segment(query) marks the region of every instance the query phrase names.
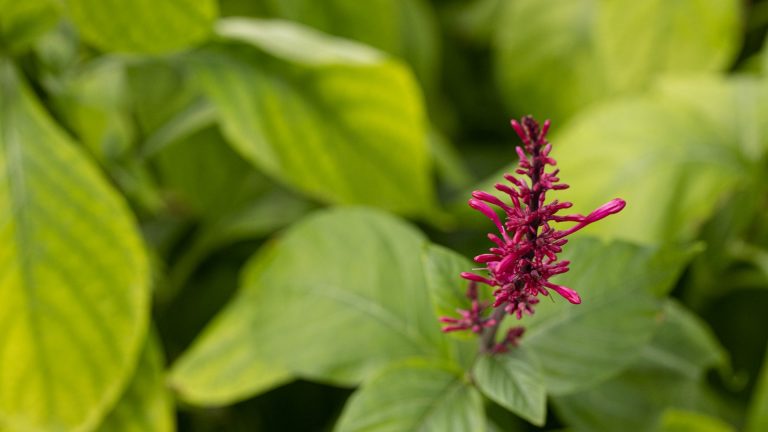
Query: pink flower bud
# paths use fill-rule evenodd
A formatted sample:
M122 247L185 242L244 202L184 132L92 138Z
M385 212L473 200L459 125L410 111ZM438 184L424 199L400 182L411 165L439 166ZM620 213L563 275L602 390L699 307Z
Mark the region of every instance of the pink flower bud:
M553 284L549 282L545 283L546 287L552 289L571 303L574 304L581 304L581 298L577 292L569 288L559 285Z
M498 184L494 187L508 196L511 203L483 191L474 191L468 205L482 213L493 222L501 236L489 232L488 237L494 244L488 252L475 257L475 262L485 265L488 277L466 272L461 273L461 277L470 281L467 296L472 302L471 308L458 310L459 318L441 318L441 322L448 324L442 331L469 330L484 336L483 351L487 353L503 352L516 345L523 333L523 327L516 327L508 332L505 338L499 343L486 337L494 334L506 313L519 318L533 314L540 294L546 296L553 290L572 304L581 304L581 298L575 290L548 281L553 276L567 272L570 264L567 260L558 261L557 256L567 242L566 236L608 216L620 212L627 204L620 197L612 200L585 216L579 214L561 215L556 214L572 206L570 202L547 201L547 193L552 190L562 190L569 187L560 181L555 159L550 156L552 145L546 138L550 125L548 120L540 127L532 117L525 117L519 122L512 119L511 124L524 145L515 148L520 161L514 171L518 175L504 174L508 184ZM483 314L489 305L479 301L478 282L493 288L493 316ZM489 204L500 208L505 213L502 220ZM562 222L574 224L565 230L554 227Z
M617 213L621 211L626 206L626 202L622 199L616 198L612 200L601 206L588 215L585 219L585 222L590 223L603 219L609 215Z

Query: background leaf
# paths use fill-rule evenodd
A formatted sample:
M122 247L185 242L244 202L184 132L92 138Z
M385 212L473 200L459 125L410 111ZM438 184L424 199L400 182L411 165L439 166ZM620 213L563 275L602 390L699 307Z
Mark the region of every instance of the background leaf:
M740 10L738 1L708 0L700 3L656 0L641 2L570 0L524 0L507 3L500 13L494 40L497 78L506 102L517 114L532 113L536 116L561 122L583 107L599 100L644 89L658 76L664 73L718 71L728 66L737 49Z
M746 425L744 430L747 432L758 432L768 427L768 349L767 349L759 379L758 383L752 396Z
M169 432L175 430L174 410L172 398L166 386L162 350L156 335L150 332L133 377L118 403L97 430L105 432Z
M715 109L726 118L732 118L727 109L735 96L725 92L712 92L726 97L701 100L691 93L687 98L670 90L668 94L661 91L649 96L626 99L597 107L582 114L555 138L553 155L558 158L563 178L571 185L567 198L575 203L574 209L585 214L613 197L620 196L629 203L619 217L607 220L590 228L590 232L606 237L626 239L645 244L691 239L725 194L748 181L755 168L754 160L746 155L742 148L753 143L741 143L733 138L743 134L723 135L709 113ZM703 102L692 107L690 99ZM758 97L759 93L748 95L744 97Z
M696 379L701 378L708 369L715 367L725 368L728 364L727 354L709 327L697 316L678 302L670 299L665 302L663 312L663 324L656 332L653 342L645 347L643 354L646 359L652 359L654 364L659 365L683 375Z
M716 398L701 380L707 370L724 365L723 349L703 322L675 302L667 302L660 316L661 321L651 342L634 358L630 368L614 378L590 389L565 396L554 397L555 408L561 418L577 430L615 430L631 423L636 431L651 431L660 426L665 410L672 408L725 417L732 421L738 419L738 415Z
M705 415L699 413L689 412L681 410L672 409L665 412L661 419L657 432L724 432L735 431L734 428L718 419Z
M422 0L373 0L365 2L342 0L327 0L322 3L310 0L267 0L259 2L251 2L239 0L224 0L222 8L224 14L235 16L257 16L288 19L340 37L358 41L399 57L410 63L415 73L427 88L432 88L438 71L439 51L439 41L436 18L427 2Z
M373 210L348 208L320 212L295 225L275 242L252 259L245 271L240 293L204 332L200 338L175 366L172 379L182 396L196 403L217 403L233 400L236 396L210 396L228 393L224 390L237 386L241 395L252 394L267 388L255 385L247 390L247 379L254 379L252 370L273 364L278 371L286 369L300 376L346 385L357 383L388 362L413 356L445 357L447 349L436 318L431 312L420 255L426 241L419 232L390 216Z
M736 158L740 159L748 170L747 174L760 174L755 165L765 154L768 147L768 125L759 120L768 117L768 85L762 80L752 77L735 75L728 77L705 75L692 78L666 78L658 82L658 93L664 98L676 103L683 103L685 107L704 119L712 129L711 133L719 145L734 151Z
M297 220L311 208L309 203L276 186L256 170L229 147L219 131L212 126L165 144L154 157L161 181L176 214L190 217L198 222L194 237L185 247L171 265L168 276L169 287L159 293L160 301L165 302L177 292L206 257L216 250L233 243L250 239L263 237Z
M110 1L92 0L66 0L67 10L83 38L100 49L106 51L159 54L181 50L201 41L210 35L214 21L218 13L218 7L215 0L167 0L159 3L148 0L114 0Z
M364 204L377 206L411 215L429 213L433 201L424 112L418 88L410 74L399 62L365 46L333 38L303 27L290 23L227 18L218 25L218 34L250 44L234 52L232 47L220 47L195 57L193 66L199 75L206 93L217 108L224 134L237 151L270 176L320 200L343 204ZM281 60L269 60L258 56L254 46Z
M0 172L0 291L0 385L0 424L5 429L42 430L54 428L83 429L94 426L120 395L134 367L146 329L148 306L148 268L144 251L133 220L125 204L89 161L51 121L8 62L0 60Z
M477 432L485 430L485 420L480 395L463 378L460 370L421 361L409 361L389 368L367 382L353 395L342 414L334 431L339 432L353 432L358 431L377 432L392 431Z
M76 133L78 138L101 163L110 164L125 156L131 147L135 133L129 109L129 97L125 74L125 62L116 58L106 57L84 65L68 79L56 85L54 105L68 127Z
M58 22L61 12L61 6L54 0L31 0L25 1L3 0L0 3L0 10L4 11L0 17L0 45L4 45L13 53L21 52L30 46L34 41Z
M175 205L181 208L177 211L197 216L202 219L213 220L223 213L234 210L240 205L248 202L268 188L269 183L235 152L230 149L218 130L214 127L208 127L168 144L154 157L161 182L168 191L174 195Z

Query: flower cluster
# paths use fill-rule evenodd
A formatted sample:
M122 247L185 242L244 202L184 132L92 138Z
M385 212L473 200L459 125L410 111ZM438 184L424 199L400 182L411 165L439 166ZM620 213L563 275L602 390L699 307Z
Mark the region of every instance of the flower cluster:
M571 207L573 203L554 200L547 204L546 197L548 191L565 189L569 186L560 182L558 168L547 172L547 166L555 167L556 162L550 155L553 146L545 139L551 122L547 121L541 126L529 115L518 122L514 120L510 123L524 144L515 148L520 161L515 173L527 180L507 173L504 177L510 184L496 184L495 188L509 198L508 203L484 191L474 191L468 205L482 213L496 225L499 235L491 233L487 237L495 244L488 253L475 256L475 261L484 265L487 274L481 275L465 272L460 275L470 281L467 296L473 301L471 310L459 310L461 319L442 317L441 321L448 324L442 331L470 330L483 336L483 349L489 352L499 352L516 345L524 330L520 327L512 328L501 342L495 343L495 332L506 314L514 314L519 320L525 314L533 314L539 294L547 296L550 289L575 305L581 302L579 294L570 288L550 282L551 277L568 271L569 261L559 261L557 255L568 241L565 237L592 223L622 210L626 203L620 199L613 199L586 216L577 214L557 215L560 211ZM486 317L489 304L478 301L476 283L482 283L494 288L493 314ZM552 226L557 222L576 223L568 229L558 230ZM501 219L491 206L497 207L504 212L505 218Z

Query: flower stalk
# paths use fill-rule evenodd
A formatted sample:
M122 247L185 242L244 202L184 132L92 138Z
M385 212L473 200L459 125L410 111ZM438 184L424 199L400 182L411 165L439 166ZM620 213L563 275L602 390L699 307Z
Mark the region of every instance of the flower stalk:
M524 145L515 148L520 161L514 174L503 175L509 184L497 183L495 189L508 197L508 202L484 191L474 191L468 205L484 215L497 227L498 235L490 232L487 237L494 245L487 253L476 256L473 260L485 266L483 274L464 272L460 276L469 281L467 295L472 303L471 310L458 310L460 318L442 317L441 321L449 325L442 328L446 332L470 330L480 336L480 351L486 353L501 353L517 345L524 332L523 327L512 327L499 342L497 336L499 326L507 315L513 315L518 319L534 313L539 294L547 296L552 290L573 304L581 304L581 298L575 290L550 282L550 278L568 271L570 262L557 257L568 240L567 236L624 208L626 203L620 198L613 199L586 216L578 214L558 215L560 211L573 207L571 202L547 201L547 192L551 190L564 190L570 186L560 181L556 162L550 155L553 146L545 139L550 126L548 119L541 127L532 117L528 116L518 121L512 119L511 124ZM494 302L490 304L479 301L477 283L493 287ZM554 223L575 223L571 227L561 230L555 228ZM502 211L505 218L500 218L493 206Z

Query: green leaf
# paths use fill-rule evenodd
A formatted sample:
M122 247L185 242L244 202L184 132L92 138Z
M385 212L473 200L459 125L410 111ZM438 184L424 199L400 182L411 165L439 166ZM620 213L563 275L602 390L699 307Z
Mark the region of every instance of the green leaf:
M435 166L435 171L446 184L449 188L464 189L470 185L473 181L472 176L464 162L461 155L448 140L448 138L435 128L431 128L429 136L429 140L431 153Z
M735 0L708 0L698 3L679 1L650 0L641 2L623 1L561 0L522 0L507 3L496 25L495 45L497 78L505 99L514 110L561 121L595 101L644 89L659 75L669 73L720 71L728 67L732 58L738 51L740 32L740 3Z
M133 376L132 380L116 406L108 415L96 431L111 432L170 432L175 430L174 409L172 399L165 385L164 361L159 340L154 333L150 333Z
M0 0L0 39L0 46L5 46L11 53L19 53L27 48L40 36L56 24L60 18L61 10L60 4L53 0L27 0L23 1L7 0Z
M219 342L220 346L214 348L211 342L206 348L206 352L199 351L194 353L195 357L183 357L173 368L171 374L171 385L178 397L188 403L203 406L219 406L228 405L289 382L293 379L291 372L275 364L259 361L251 346L238 347L243 343L239 334ZM232 333L238 333L243 330L234 328Z
M211 104L204 100L198 100L190 104L182 109L150 135L142 145L142 153L147 156L154 156L173 144L185 140L190 139L196 134L216 125L216 114L215 110Z
M751 277L743 277L749 272L768 281L768 252L750 242L756 238L752 227L755 221L763 217L762 203L754 197L759 196L764 187L763 176L755 176L750 184L733 192L719 207L712 216L702 227L698 239L706 245L706 252L697 256L690 267L683 292L686 305L694 309L699 310L715 298L756 283L746 281ZM741 277L737 276L733 270L734 260L752 264L741 272Z
M472 305L466 295L468 286L466 280L460 277L460 273L471 270L475 265L468 259L449 249L436 245L429 245L422 256L425 271L427 287L436 316L455 316L458 308L468 310ZM465 332L454 332L449 334L463 339L474 336ZM478 290L478 294L482 295L481 299L487 301L492 297L487 290Z
M281 188L275 186L230 148L216 128L208 128L164 146L155 158L160 177L167 194L172 197L178 213L186 213L197 218L200 224L193 239L172 264L169 275L170 287L158 293L160 301L168 301L184 283L201 261L215 249L237 241L266 236L302 217L310 208L309 204ZM204 177L199 173L207 173Z
M636 431L653 431L658 427L666 410L673 409L691 410L721 416L733 420L738 417L708 392L702 379L708 369L725 364L724 350L715 339L706 324L674 301L668 299L660 316L661 321L651 342L636 356L630 368L610 380L590 389L565 396L554 397L555 408L564 421L579 430L620 430L630 423Z
M102 57L76 69L54 89L53 105L68 127L76 133L79 142L83 143L100 162L108 164L124 156L132 145L134 134L133 125L128 103L129 94L125 79L125 63L120 58Z
M228 146L218 130L214 127L207 127L163 148L155 157L160 180L163 185L174 198L181 211L211 220L221 214L231 210L243 201L248 201L250 197L257 196L267 188L268 184L263 177L254 172L252 167Z
M621 197L627 201L627 207L618 215L589 228L589 232L606 237L626 239L641 243L654 243L693 239L701 224L712 214L719 199L739 185L751 180L756 165L745 149L754 147L761 141L740 143L741 132L727 136L722 132L733 130L734 125L744 125L742 119L723 129L721 120L712 121L713 110L723 114L724 119L733 119L727 108L732 108L737 95L726 92L708 91L708 87L688 86L688 92L705 90L706 94L723 96L710 99L699 99L668 86L669 90L660 90L650 95L621 100L585 111L554 139L553 155L559 162L562 179L572 187L567 191L567 200L574 202L574 211L586 214L613 197ZM751 95L743 93L747 105L758 105L759 91ZM745 111L744 104L737 112Z
M492 38L501 14L502 9L505 4L503 0L472 0L468 2L456 3L444 8L443 15L453 29L466 39L482 46L487 46Z
M759 432L768 429L768 348L763 360L762 370L753 394L744 431L747 432Z
M251 260L245 269L240 293L213 322L174 367L172 379L184 399L196 403L226 403L268 388L266 384L254 382L258 373L267 375L287 370L304 377L345 385L354 385L390 361L415 356L446 357L447 339L440 332L436 317L432 313L420 254L427 241L419 232L394 217L372 210L357 208L343 208L317 213L292 226L288 231Z
M763 48L761 54L761 60L762 72L763 76L768 76L768 35L763 43Z
M698 382L663 369L656 369L644 367L637 367L624 372L619 376L591 390L566 396L554 398L555 410L563 421L578 430L620 430L627 425L632 425L635 432L654 431L663 412L670 407L708 413L712 413L717 410L708 397L702 385Z
M670 299L665 302L663 311L661 328L657 331L652 342L643 349L643 357L653 359L654 363L693 379L701 378L707 370L713 367L725 368L728 364L727 353L718 341L712 331L704 321L675 300Z
M139 62L130 62L126 71L125 76L131 97L131 103L137 125L143 132L147 139L142 148L145 155L150 155L171 142L215 123L215 111L209 102L204 101L198 88L194 85L192 78L186 69L181 57L160 57L146 58Z
M313 197L332 203L373 205L408 214L425 214L432 211L433 196L424 112L418 88L412 77L401 64L368 47L328 36L290 23L240 19L227 19L220 22L217 32L222 36L244 42L250 46L213 48L191 58L191 65L199 75L206 93L217 108L224 133L236 150L270 176ZM276 58L258 57L256 47Z
M428 244L424 249L422 255L426 286L435 316L440 317L449 316L454 317L458 316L457 309L470 310L471 302L466 296L468 285L466 280L460 277L460 273L475 267L471 261L450 249L434 244ZM467 369L471 368L475 361L478 347L477 336L470 332L458 331L444 334L445 337L451 338L452 349L456 363ZM480 301L492 302L492 291L479 289L478 294Z
M181 50L205 40L211 33L213 24L218 14L218 6L215 0L165 0L161 2L155 2L151 0L115 0L111 1L91 0L66 0L67 10L83 38L101 50L119 52L158 54Z
M719 145L734 152L734 158L741 160L750 173L754 172L753 163L760 160L768 149L768 124L764 121L768 116L768 86L764 81L755 77L735 75L733 76L705 76L682 78L667 78L659 81L657 91L661 97L673 103L680 103L700 117L710 126L710 130Z
M478 432L485 431L485 419L480 395L465 381L460 370L419 360L412 360L388 368L367 382L350 398L334 430L336 432L355 432L359 431L374 432Z
M663 0L636 2L626 1L600 1L593 40L609 87L616 92L633 91L662 73L671 75L726 70L738 53L741 42L741 3L735 0L706 0L696 4L684 1L671 2Z
M238 191L245 196L235 196L233 200L241 205L222 213L211 220L204 221L192 242L182 253L174 263L168 276L171 284L171 297L175 290L181 288L198 265L213 252L227 245L243 240L262 238L298 220L313 208L306 202L278 188L272 191L263 193L248 202L239 202L241 198L248 195L249 191ZM161 300L170 299L166 297Z
M602 97L607 90L592 83L602 81L603 72L599 68L593 46L592 29L596 6L594 1L587 0L524 0L507 3L496 23L497 27L493 43L495 59L496 78L503 98L513 110L532 114L538 118L550 118L557 124L585 105Z
M149 294L148 263L135 224L126 205L92 164L51 120L9 63L0 60L0 185L0 299L0 395L0 428L16 430L85 429L95 426L120 395L134 368L146 330Z
M738 421L738 415L733 414L708 392L703 383L664 369L641 363L623 373L619 376L588 391L554 398L554 408L563 422L569 424L577 430L622 430L627 425L632 425L632 430L640 432L656 430L663 412L671 408L729 417L729 421Z
M735 432L735 428L719 419L714 417L698 413L675 409L670 409L665 412L662 417L657 432Z
M310 0L267 0L260 3L269 17L282 18L301 23L333 35L358 41L404 59L411 64L416 74L423 82L431 84L435 80L439 58L439 38L436 19L428 2L421 0L371 0L364 2L340 0L328 0L321 2Z
M509 353L480 357L473 371L474 381L481 392L494 401L523 418L538 426L543 426L546 418L546 393L540 368L536 360L528 355L522 347L512 348Z
M578 291L583 299L581 305L573 305L552 294L552 301L543 297L532 317L527 317L524 323L527 328L521 344L540 359L548 393L559 395L571 393L589 387L607 379L629 366L645 344L650 340L657 325L660 305L654 294L660 294L668 290L689 257L684 251L644 248L626 243L616 242L606 244L590 239L577 239L567 245L562 258L572 262L570 271L553 280Z

